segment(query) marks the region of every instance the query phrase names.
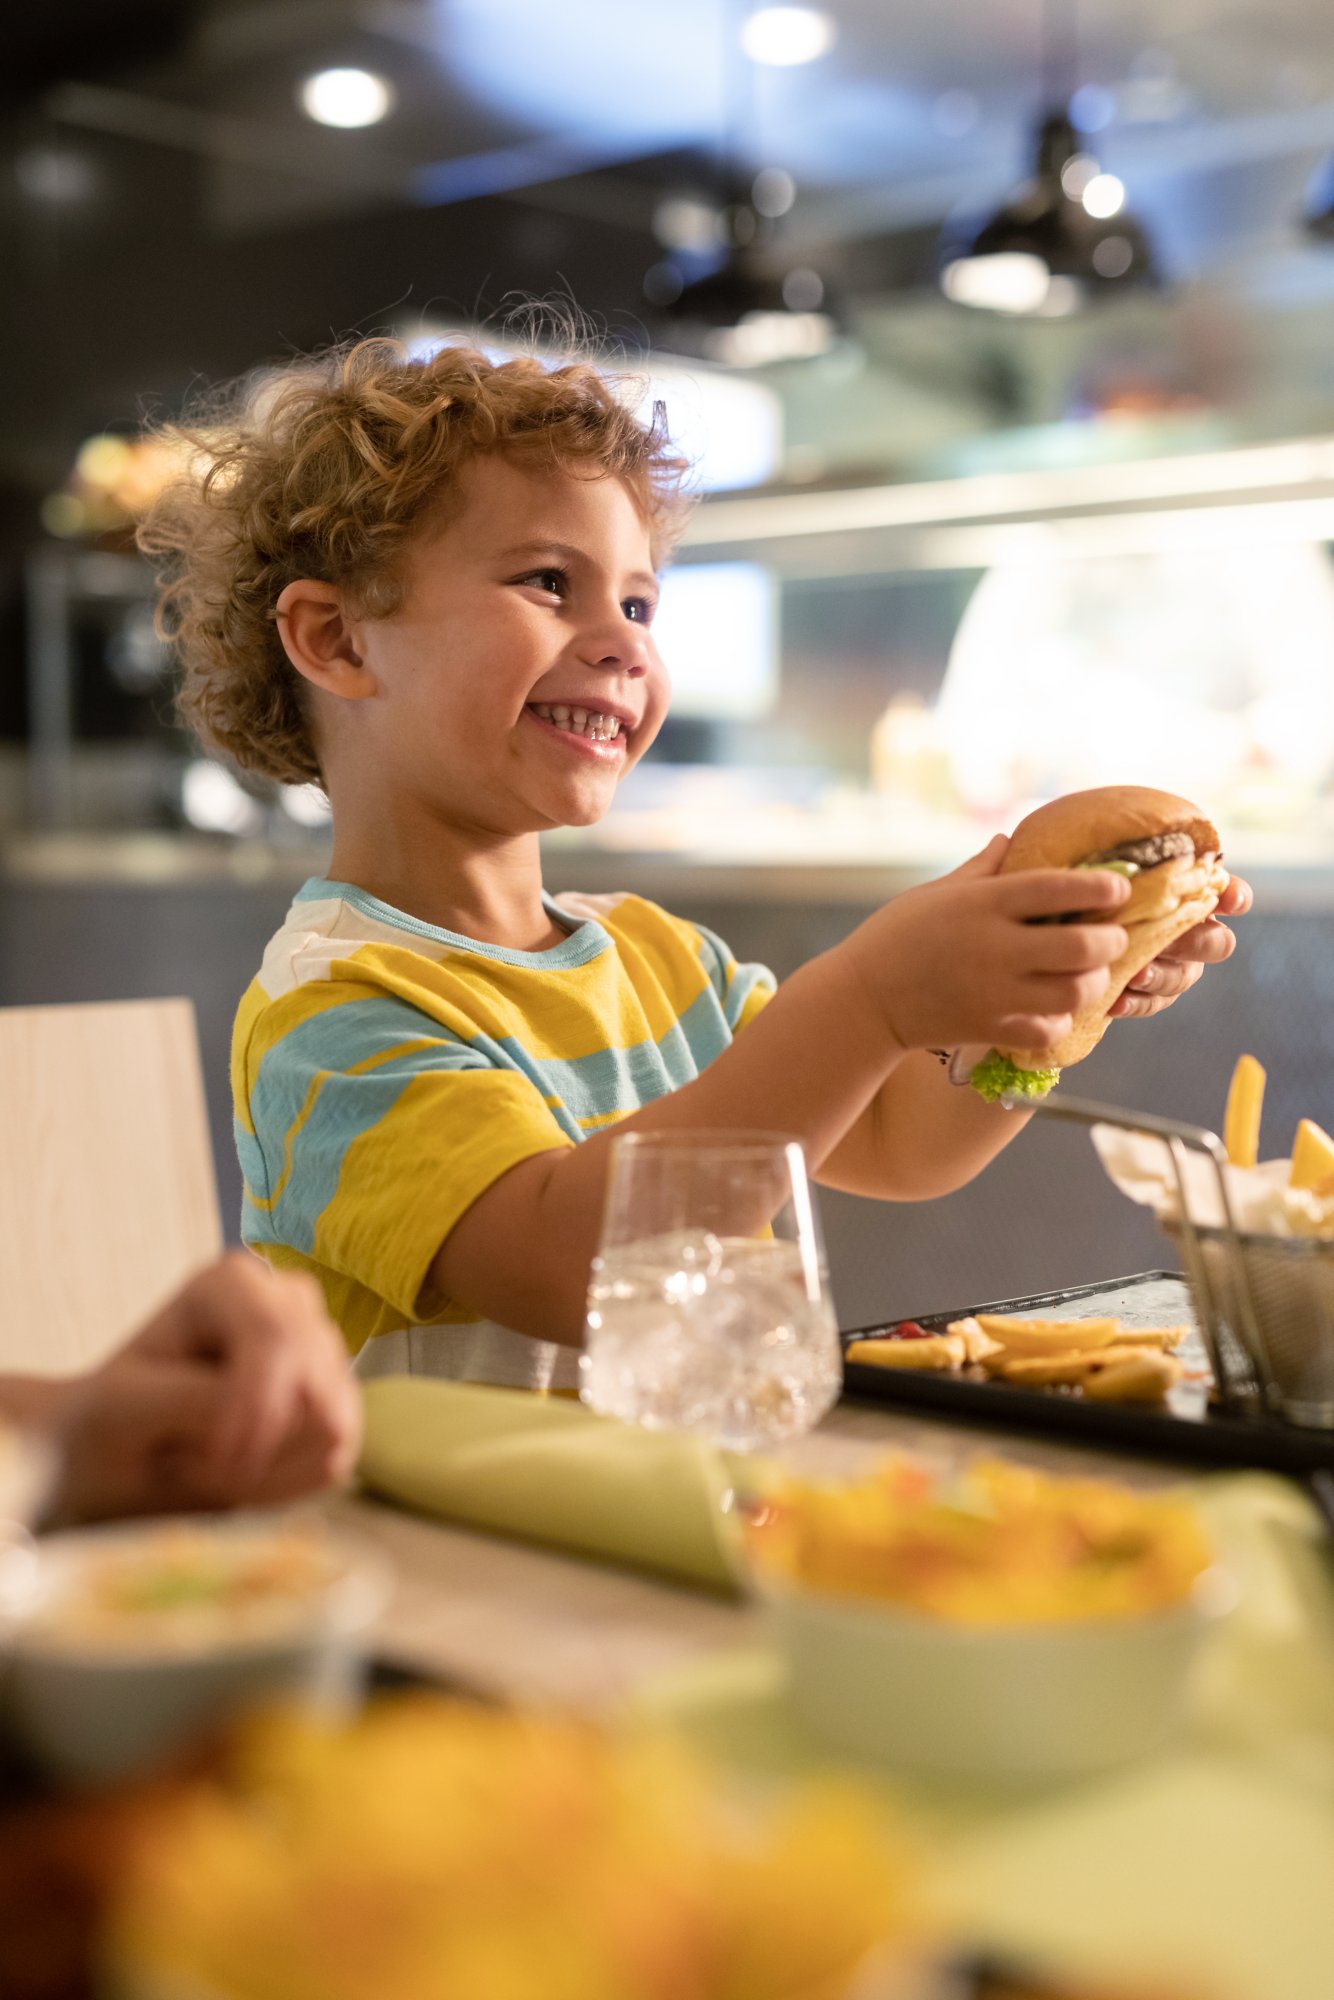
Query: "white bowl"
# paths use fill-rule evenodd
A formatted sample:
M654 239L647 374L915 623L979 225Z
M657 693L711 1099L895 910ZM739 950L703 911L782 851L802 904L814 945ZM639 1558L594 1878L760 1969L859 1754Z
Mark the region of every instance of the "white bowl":
M1140 1616L1061 1623L984 1626L933 1618L892 1604L795 1590L765 1580L760 1585L787 1663L792 1703L807 1728L827 1745L854 1758L877 1760L918 1774L987 1782L1042 1784L1114 1768L1159 1749L1184 1720L1194 1664L1210 1627L1234 1603L1235 1591L1227 1575L1211 1568L1181 1605Z
M327 1575L314 1590L249 1628L233 1614L224 1629L165 1641L157 1634L109 1644L55 1621L62 1605L73 1601L89 1566L113 1555L149 1554L165 1532L202 1534L236 1548L294 1532L289 1521L254 1515L201 1524L198 1518L57 1534L39 1541L28 1600L11 1630L4 1697L12 1729L43 1765L59 1776L82 1781L118 1778L165 1760L203 1732L252 1705L275 1699L296 1700L337 1714L354 1705L364 1684L367 1636L388 1594L388 1569L315 1530L310 1533Z

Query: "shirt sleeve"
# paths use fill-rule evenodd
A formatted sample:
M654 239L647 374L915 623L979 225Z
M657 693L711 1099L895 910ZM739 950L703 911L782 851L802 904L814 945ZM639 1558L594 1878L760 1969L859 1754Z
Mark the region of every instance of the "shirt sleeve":
M254 1245L283 1244L366 1287L412 1319L433 1259L457 1220L496 1179L525 1158L571 1143L534 1084L520 1074L495 1067L481 1050L402 999L368 989L305 1013L268 1045L254 1070L248 1101L253 1134L239 1133L246 1186L242 1234Z
M699 940L700 958L722 1007L728 1027L734 1035L749 1024L774 995L777 982L771 970L760 963L739 963L721 938L702 925L693 924Z

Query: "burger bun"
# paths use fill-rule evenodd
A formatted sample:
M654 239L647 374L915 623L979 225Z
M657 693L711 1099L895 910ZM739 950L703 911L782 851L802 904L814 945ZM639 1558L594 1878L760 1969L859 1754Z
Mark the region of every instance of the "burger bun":
M1064 1068L1086 1057L1105 1033L1112 1007L1138 973L1174 941L1212 913L1229 878L1219 862L1220 839L1216 828L1190 801L1149 788L1111 786L1069 794L1035 810L1017 826L999 871L1003 874L1038 868L1076 867L1109 850L1169 834L1187 834L1192 849L1132 875L1130 897L1113 911L1091 914L1088 920L1117 922L1127 930L1128 948L1109 969L1109 983L1100 1001L1074 1015L1068 1032L1053 1048L999 1050L1021 1069Z

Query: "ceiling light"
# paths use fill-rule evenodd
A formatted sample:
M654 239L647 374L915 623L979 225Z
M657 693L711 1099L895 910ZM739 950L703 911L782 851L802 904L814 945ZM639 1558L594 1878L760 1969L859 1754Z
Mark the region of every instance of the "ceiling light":
M312 120L328 126L346 129L364 128L384 120L395 103L395 91L384 78L359 68L330 68L311 75L301 83L298 99L302 109Z
M669 195L657 204L652 217L653 234L666 249L702 253L717 249L724 239L722 219L717 208L707 201L688 195Z
M777 218L789 212L796 199L796 184L791 174L784 169L771 167L760 170L755 176L751 190L751 200L758 213L768 218Z
M792 269L782 278L781 291L784 304L792 312L805 314L818 312L824 303L825 285L819 274L809 267L800 266Z
M1099 170L1086 174L1089 160L1065 111L1049 112L1038 133L1034 174L981 228L950 226L941 244L941 285L947 296L958 303L1009 313L1064 313L1100 295L1155 281L1152 250L1138 224L1124 212L1125 188L1118 178Z
M1086 189L1098 176L1101 170L1096 157L1086 153L1078 153L1068 160L1060 172L1061 187L1072 200L1082 200Z
M1087 213L1094 218L1106 219L1115 215L1122 209L1125 199L1125 187L1118 177L1107 173L1098 173L1088 182L1080 198Z
M835 25L828 15L814 8L790 5L761 7L747 18L742 29L742 47L752 61L769 66L797 66L817 59L826 53L835 39Z
M1084 133L1095 133L1105 129L1111 122L1116 112L1116 101L1112 92L1104 86L1090 83L1076 89L1070 99L1069 114L1075 128Z

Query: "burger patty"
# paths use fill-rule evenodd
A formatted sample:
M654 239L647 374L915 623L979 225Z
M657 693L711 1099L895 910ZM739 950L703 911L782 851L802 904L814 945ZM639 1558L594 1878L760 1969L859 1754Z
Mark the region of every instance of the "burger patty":
M1184 831L1176 830L1134 841L1129 841L1090 856L1082 865L1088 867L1115 861L1132 863L1142 868L1154 867L1168 860L1194 855L1195 847L1191 836Z

